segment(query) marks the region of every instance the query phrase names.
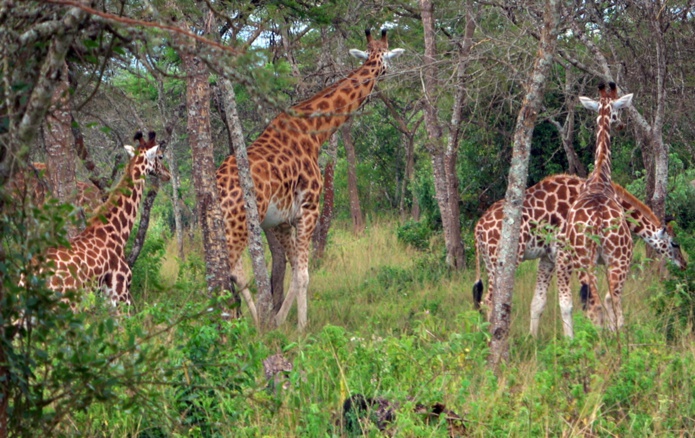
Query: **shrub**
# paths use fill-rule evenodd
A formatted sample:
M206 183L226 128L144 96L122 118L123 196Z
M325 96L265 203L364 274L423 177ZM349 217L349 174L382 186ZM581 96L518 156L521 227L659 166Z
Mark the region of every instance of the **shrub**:
M656 315L669 340L677 338L678 332L683 329L695 325L695 261L695 238L692 234L680 233L679 238L682 249L688 254L690 262L685 270L681 270L671 263L668 264L670 271L670 278L665 281L663 291L652 298Z
M398 241L421 251L424 251L428 249L433 232L429 225L426 221L420 221L418 222L410 220L397 228L397 235Z

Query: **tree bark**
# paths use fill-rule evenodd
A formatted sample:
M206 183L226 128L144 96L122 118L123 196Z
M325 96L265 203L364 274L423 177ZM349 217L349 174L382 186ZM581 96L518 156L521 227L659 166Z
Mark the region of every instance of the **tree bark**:
M526 95L518 114L514 136L513 153L509 176L508 186L505 198L504 217L499 249L497 266L498 274L495 286L495 293L492 299L491 334L489 364L494 368L508 359L509 351L508 338L511 319L511 303L518 252L521 214L525 191L532 135L537 117L541 106L545 84L551 68L557 44L557 37L562 1L558 0L545 0L544 23L538 54L530 77Z
M281 308L284 301L284 282L286 271L287 262L284 250L272 230L265 230L266 237L272 257L272 269L270 282L273 307L273 311L276 315Z
M167 149L166 156L168 163L171 176L173 209L175 225L175 232L177 243L177 248L178 256L181 261L185 261L184 240L184 234L180 201L180 182L178 170L178 167L174 153L174 143Z
M133 267L139 256L143 247L149 225L151 209L157 196L160 184L158 177L152 177L149 190L144 199L139 220L138 230L135 236L131 250L127 257L126 261L131 268Z
M29 154L29 147L34 139L48 111L55 87L59 85L57 79L65 65L65 58L75 32L80 28L80 24L87 16L80 8L71 8L65 15L62 21L65 32L52 38L47 55L42 65L38 79L31 92L24 112L18 117L11 117L9 131L10 137L8 150L0 150L0 186L4 185L6 181L15 169L17 162L24 163ZM9 58L13 54L7 53L2 53Z
M337 158L338 136L335 132L330 138L326 151L327 161L324 171L323 186L323 204L318 223L313 235L314 252L313 256L316 260L321 259L324 253L326 245L328 232L329 231L333 215L334 199L334 169Z
M399 210L401 220L406 220L405 204L405 200L408 188L410 188L411 196L411 210L410 215L413 220L418 221L420 212L418 199L413 190L414 179L415 159L414 148L415 150L415 136L424 118L420 117L415 121L412 128L409 128L406 120L395 107L393 102L382 93L378 95L384 103L396 124L397 129L402 133L404 148L406 155L405 171L400 191ZM419 104L414 107L419 109Z
M233 291L230 273L231 269L226 241L224 217L221 210L215 175L216 169L213 154L213 148L210 130L210 90L208 69L201 59L194 55L196 46L190 47L180 52L187 78L187 89L186 96L188 141L191 147L193 160L193 180L196 193L196 198L198 219L203 233L208 291L211 295L225 290ZM239 298L235 295L233 299L234 309L229 309L231 318L240 316L238 308Z
M567 103L567 113L564 125L562 125L552 117L550 121L557 129L560 135L563 147L568 163L568 173L577 175L583 178L587 178L587 173L586 168L580 160L573 146L574 136L575 114L576 99L574 95L575 76L572 73L571 68L565 68L565 77L564 96Z
M357 235L361 234L365 227L363 214L361 208L357 181L356 168L356 155L354 145L351 134L352 123L348 122L340 128L346 153L348 169L348 188L350 204L350 208L353 225L353 233Z
M271 329L274 325L275 315L270 283L265 260L261 235L262 231L257 207L255 186L252 177L245 143L243 138L236 108L235 95L232 83L227 79L221 79L225 93L225 107L229 125L233 127L232 137L235 142L234 148L239 177L239 181L245 201L246 217L249 236L249 248L258 294L256 306L259 326L264 329Z
M436 199L441 213L446 249L446 264L453 269L461 269L465 267L465 250L461 236L459 217L460 210L459 203L458 182L455 168L459 143L465 95L465 69L472 44L472 37L475 26L475 21L468 12L465 34L462 42L458 42L457 81L451 119L449 126L449 136L445 145L437 107L437 95L439 91L438 71L436 55L436 46L434 26L434 6L431 0L420 0L425 47L423 84L425 96L425 124L428 135L426 148L431 155Z
M52 109L47 115L44 127L44 138L46 153L46 161L47 169L46 173L51 191L51 195L62 203L73 204L77 190L76 179L76 157L71 126L72 119L70 111L69 92L68 69L67 63L64 62L59 72L58 85L54 91L52 99ZM67 225L68 238L72 238L81 232L79 228L72 225Z

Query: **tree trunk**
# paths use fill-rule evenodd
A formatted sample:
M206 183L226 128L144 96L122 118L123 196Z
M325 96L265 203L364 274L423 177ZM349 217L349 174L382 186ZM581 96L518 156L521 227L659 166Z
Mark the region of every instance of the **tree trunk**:
M587 177L586 167L581 162L573 146L575 117L576 98L574 94L575 78L570 67L565 69L565 77L564 96L567 103L567 114L564 125L562 125L551 117L550 121L557 129L560 135L563 147L568 163L568 173L577 175L583 178Z
M52 109L46 117L44 135L46 154L47 176L51 190L51 195L63 203L74 203L77 190L75 177L76 171L76 157L71 126L72 119L70 112L68 70L67 63L63 63L60 73L58 86L54 90L52 101ZM75 237L81 230L69 224L67 229L69 238Z
M180 54L187 77L186 103L188 120L187 125L188 140L191 147L193 160L193 180L196 193L197 211L199 223L202 229L205 254L207 281L209 293L213 294L226 290L233 291L230 273L231 269L226 241L224 218L220 206L215 174L216 166L214 161L212 140L210 130L210 97L209 72L201 59L190 53L195 53L195 47L189 47L188 50L182 50ZM234 309L230 309L230 317L237 317L241 314L238 310L239 298L234 295Z
M449 267L459 269L465 267L465 251L460 231L458 182L455 169L465 94L464 84L466 60L472 44L472 34L475 28L475 22L468 13L466 32L462 43L457 43L459 48L457 68L457 81L448 141L445 145L437 107L437 96L439 89L434 26L434 7L431 0L420 0L425 47L423 84L425 96L425 124L428 135L426 147L432 158L435 195L441 215L446 249L446 262Z
M273 311L276 315L281 308L284 301L284 282L286 271L287 262L284 250L274 234L271 230L265 230L266 237L272 257L272 269L270 282L273 307Z
M167 150L166 155L171 176L173 210L174 216L178 258L182 261L185 261L184 240L184 234L180 201L180 196L179 192L180 188L180 183L178 171L178 167L174 153L174 143Z
M132 268L137 260L143 247L149 225L151 210L159 190L160 183L158 177L154 176L153 175L149 190L144 199L141 211L138 229L131 248L131 251L126 260L129 266Z
M346 153L348 168L348 188L350 203L350 208L353 225L353 233L357 235L361 234L365 227L363 215L360 204L356 171L356 156L351 134L352 124L348 122L341 127L341 132Z
M509 176L508 186L505 198L504 217L497 262L498 275L494 289L495 293L492 298L491 335L489 364L495 368L503 361L508 360L509 350L508 339L511 316L511 303L514 284L514 274L516 270L521 220L521 212L525 192L532 135L537 117L541 106L545 84L551 68L557 43L557 36L562 0L545 0L544 23L538 54L530 76L526 95L518 114L514 136L513 153Z
M334 169L337 156L338 136L335 132L330 138L326 152L327 160L324 171L323 186L323 204L318 223L313 236L314 252L313 256L316 260L321 259L324 253L327 239L327 235L332 221L334 202Z
M261 235L262 231L257 207L255 186L251 174L250 166L236 107L235 95L232 83L227 79L222 79L222 83L225 94L225 108L229 126L233 128L232 136L240 183L245 202L247 226L249 237L249 248L258 294L256 306L259 327L269 329L274 326L275 317L271 287L266 265Z

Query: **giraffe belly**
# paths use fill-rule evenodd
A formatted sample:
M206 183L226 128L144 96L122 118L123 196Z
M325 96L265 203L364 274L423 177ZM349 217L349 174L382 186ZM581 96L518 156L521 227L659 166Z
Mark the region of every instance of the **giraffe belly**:
M270 201L266 214L261 224L262 229L267 229L272 228L282 223L291 223L291 219L293 216L292 211L283 210L278 207L276 201Z

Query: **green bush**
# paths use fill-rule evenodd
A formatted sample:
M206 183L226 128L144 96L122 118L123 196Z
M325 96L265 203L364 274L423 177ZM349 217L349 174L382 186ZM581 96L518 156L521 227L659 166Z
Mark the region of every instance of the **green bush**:
M426 220L417 222L410 220L397 228L397 235L398 241L421 251L429 249L430 242L433 232Z
M669 173L666 202L666 214L673 216L681 228L690 231L695 231L695 194L695 187L692 186L691 181L695 180L695 169L685 169L683 163L676 154L669 154ZM645 176L641 176L626 186L629 191L642 200L646 200L646 180Z
M109 315L113 309L99 293L88 313L74 313L62 298L78 302L82 294L71 292L62 297L46 287L50 268L42 255L49 247L68 244L65 234L66 219L72 218L72 207L48 202L44 207L0 212L1 245L0 252L0 279L2 291L0 298L0 354L2 358L0 385L2 396L6 398L9 430L16 436L53 436L65 425L66 417L82 415L97 403L117 410L132 409L137 399L122 396L125 391L135 391L146 397L148 392L137 387L142 378L149 375L163 357L163 350L145 347L147 334L138 327L119 323Z
M690 261L686 270L681 270L669 262L670 277L665 281L663 290L652 298L653 305L660 324L669 339L673 340L679 338L682 331L695 324L695 235L681 232L678 237L682 250L687 253Z

